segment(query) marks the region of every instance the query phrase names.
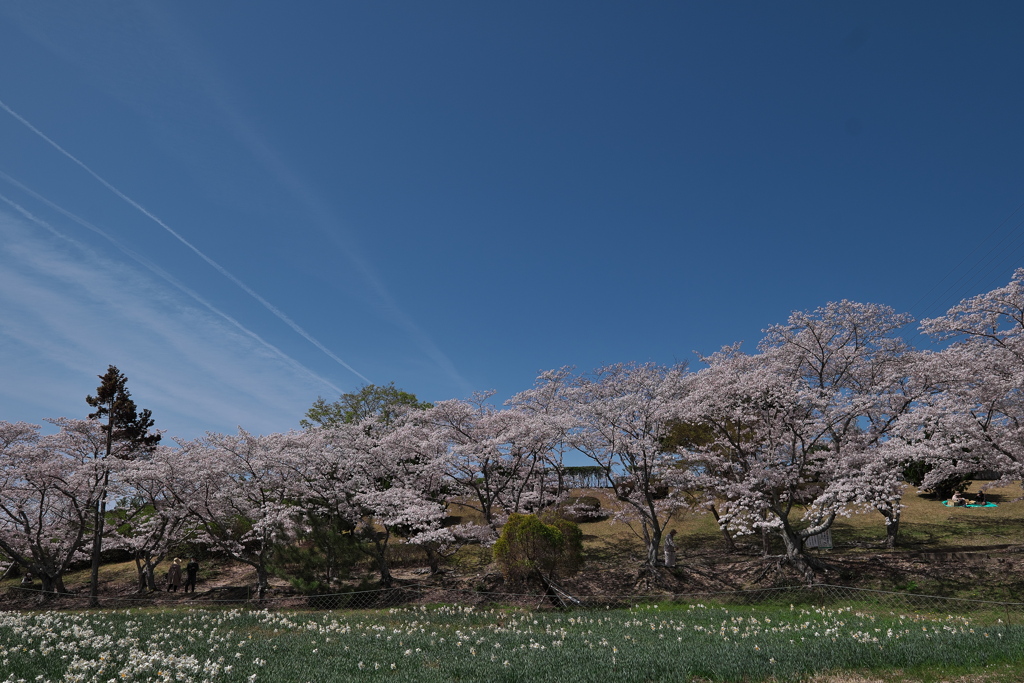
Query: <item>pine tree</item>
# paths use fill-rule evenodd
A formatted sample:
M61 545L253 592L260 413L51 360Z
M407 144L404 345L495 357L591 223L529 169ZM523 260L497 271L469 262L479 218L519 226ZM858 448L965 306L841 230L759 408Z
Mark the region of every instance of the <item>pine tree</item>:
M112 457L120 459L131 459L152 451L161 439L160 433L149 431L154 425L150 409L139 411L127 388L127 377L111 364L104 375L98 376L101 381L95 396L90 395L86 397L87 404L96 409L88 418L100 421L106 437L105 451L97 456L105 461ZM98 475L102 480L95 507L90 588L90 606L98 606L98 576L104 529L110 470L110 466L101 466Z

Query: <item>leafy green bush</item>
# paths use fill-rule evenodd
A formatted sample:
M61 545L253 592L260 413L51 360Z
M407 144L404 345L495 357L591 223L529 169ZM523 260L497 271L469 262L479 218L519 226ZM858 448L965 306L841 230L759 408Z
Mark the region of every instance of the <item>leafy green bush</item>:
M507 580L517 582L539 581L546 588L551 581L560 576L568 576L577 571L583 560L582 532L576 523L562 517L547 515L543 520L536 515L512 514L506 523L499 538L494 547L494 556Z

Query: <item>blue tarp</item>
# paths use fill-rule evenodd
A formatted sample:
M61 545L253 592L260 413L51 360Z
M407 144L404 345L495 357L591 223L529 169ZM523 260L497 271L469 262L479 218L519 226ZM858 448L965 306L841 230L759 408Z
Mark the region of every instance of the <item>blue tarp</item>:
M989 502L982 505L970 504L957 506L953 505L951 501L945 500L947 501L943 501L943 505L950 507L957 507L980 508L991 508L998 507L997 503Z

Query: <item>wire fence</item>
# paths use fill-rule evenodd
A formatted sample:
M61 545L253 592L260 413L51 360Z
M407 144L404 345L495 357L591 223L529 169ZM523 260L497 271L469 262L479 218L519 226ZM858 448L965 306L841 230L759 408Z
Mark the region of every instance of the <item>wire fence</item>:
M823 607L852 607L864 611L970 616L974 619L1024 624L1024 602L973 599L867 589L827 584L801 585L721 592L574 595L553 584L545 593L492 592L443 587L422 583L411 583L391 588L312 595L269 593L260 598L251 587L218 588L200 592L104 596L99 599L99 608L112 609L144 606L212 608L220 606L241 606L258 609L289 610L366 610L425 605L499 606L536 610L578 610L615 609L655 603L694 604L729 606L768 606L793 605ZM70 593L54 594L30 588L12 587L0 599L0 610L49 610L87 609L92 605L89 595Z

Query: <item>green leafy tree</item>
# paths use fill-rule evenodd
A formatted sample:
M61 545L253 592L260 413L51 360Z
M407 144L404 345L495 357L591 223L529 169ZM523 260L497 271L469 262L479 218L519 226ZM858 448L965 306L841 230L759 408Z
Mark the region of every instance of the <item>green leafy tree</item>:
M329 429L344 425L360 425L362 434L374 440L382 439L399 428L399 416L410 410L419 411L433 408L431 403L421 401L413 394L400 389L392 382L385 386L365 385L356 392L343 394L337 401L329 403L320 396L299 423L306 429L326 428L345 443L352 435L345 436L345 429ZM332 531L325 529L319 535L320 543L331 544L330 550L320 548L346 561L353 548L370 555L379 567L382 586L389 587L392 581L387 551L393 532L404 536L413 529L407 525L381 524L379 515L367 514L364 523L357 525L352 535L343 529ZM364 480L364 486L370 486L362 494L383 494L395 484L385 466L374 475ZM304 567L300 571L314 574L320 571L315 565L319 561L310 555L304 563L300 553L291 559ZM414 470L422 454L410 453L405 461L399 458L399 469L408 472ZM322 506L322 501L313 501L314 506ZM364 513L374 506L363 506ZM445 502L438 497L437 502L443 506ZM429 556L433 549L426 546ZM376 517L376 522L369 520Z
M271 568L272 572L287 579L300 593L315 594L329 593L337 590L339 581L348 578L351 569L361 555L358 538L355 534L355 525L348 519L340 515L307 514L301 529L290 542L282 544L275 553Z
M419 401L416 395L396 388L393 382L385 386L370 384L364 386L356 392L343 394L337 401L327 402L323 397L318 397L306 414L306 418L299 421L302 428L311 428L315 426L327 426L346 423L357 423L367 418L374 418L389 425L402 408L424 409L432 408L432 404Z
M582 532L577 524L564 518L551 515L540 516L513 513L504 526L501 534L493 549L494 556L507 580L511 582L539 583L553 604L560 605L560 600L553 584L556 579L574 574L583 563Z
M98 606L98 576L106 514L108 487L110 483L111 468L105 462L111 458L132 459L155 449L161 438L159 432L151 431L154 421L150 410L146 409L139 411L127 388L127 377L111 364L106 373L98 377L101 381L95 396L89 394L86 398L87 404L95 409L88 417L100 422L105 436L105 448L100 458L105 463L97 469L100 482L94 516L91 560L90 601L91 606Z

